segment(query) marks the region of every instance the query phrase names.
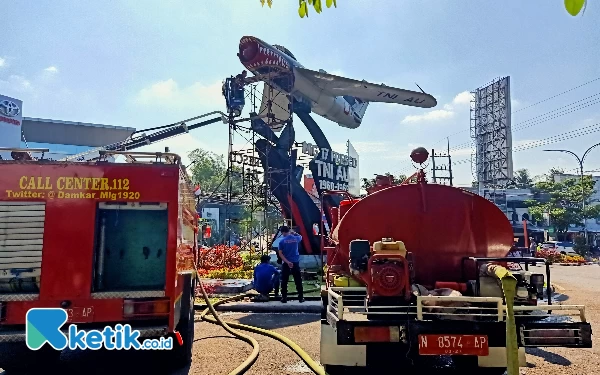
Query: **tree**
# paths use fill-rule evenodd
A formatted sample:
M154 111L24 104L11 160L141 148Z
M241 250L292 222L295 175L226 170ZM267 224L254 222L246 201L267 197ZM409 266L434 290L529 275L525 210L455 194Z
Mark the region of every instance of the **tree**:
M519 189L525 189L532 188L534 185L533 181L528 170L526 169L520 169L515 172L515 174L511 186L512 186Z
M577 16L582 9L583 9L585 13L585 8L587 5L587 1L585 0L564 0L564 4L567 11L567 12L573 16Z
M362 189L366 190L374 186L376 182L376 178L375 177L370 179L364 178L360 179L362 180ZM396 177L395 177L390 173L388 172L383 175L387 176L391 176L392 178L392 184L395 185L402 183L408 177L405 175L400 175Z
M202 149L195 149L187 155L191 161L191 166L192 182L200 186L202 192L206 195L219 195L222 197L228 193L228 183L231 184L231 196L232 200L238 200L242 207L238 210L232 210L231 221L227 224L236 232L250 233L252 228L256 226L257 222L252 216L252 211L258 212L258 209L251 210L252 204L255 208L264 205L264 196L262 186L256 175L248 174L242 174L242 169L237 165L232 166L231 175L227 178L227 164L223 155L219 155ZM223 236L225 231L217 236Z
M574 244L573 248L576 253L582 256L584 256L588 255L590 250L590 246L586 244L586 241L584 236L578 235L574 237Z
M562 171L553 168L546 176L546 180L535 183L535 188L542 193L546 193L548 200L543 202L532 200L525 201L533 218L540 221L544 213L549 213L551 225L556 228L557 233L564 235L567 231L570 225L583 225L583 219L599 218L600 214L600 205L591 206L591 197L595 192L594 188L595 182L590 176L584 176L583 183L583 191L580 177L569 178L561 182L554 182L554 176ZM585 200L586 206L585 211L582 210L582 196Z
M576 16L581 12L582 8L584 13L587 5L587 0L564 0L564 5L567 12L573 16ZM299 0L299 9L298 11L301 18L308 17L308 9L307 0ZM322 0L308 0L308 4L312 5L317 13L322 13ZM337 8L336 0L326 0L326 5L329 9L332 5ZM259 0L264 8L265 1L270 9L274 0Z
M188 157L191 161L191 165L192 181L196 184L200 185L202 191L208 194L217 193L225 193L227 189L225 178L227 170L227 166L222 155L218 155L212 152L200 149L196 149L189 153Z
M303 0L299 0L299 7L298 12L301 18L308 17L308 5L309 4L312 5L316 12L319 14L322 12L322 0ZM326 0L326 5L329 9L332 5L337 8L336 0ZM271 8L273 1L271 0L266 0L267 5ZM265 0L260 0L260 1L264 8Z

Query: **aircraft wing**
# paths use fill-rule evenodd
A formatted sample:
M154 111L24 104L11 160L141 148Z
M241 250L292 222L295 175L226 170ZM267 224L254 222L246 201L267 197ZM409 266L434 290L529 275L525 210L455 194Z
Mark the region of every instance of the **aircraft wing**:
M296 71L315 85L327 93L334 96L341 96L346 95L356 97L369 102L375 102L394 103L417 107L428 108L435 107L437 103L436 99L431 95L420 92L412 91L386 86L382 84L378 85L364 81L360 81L319 72L303 68L295 68Z

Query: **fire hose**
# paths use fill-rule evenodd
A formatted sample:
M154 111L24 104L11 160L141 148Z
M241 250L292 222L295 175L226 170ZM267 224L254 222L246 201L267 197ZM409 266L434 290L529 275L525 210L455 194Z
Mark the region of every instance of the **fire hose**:
M519 375L518 347L516 329L516 325L513 308L516 291L517 281L510 271L499 265L491 264L486 266L486 272L491 276L497 277L501 282L502 287L506 303L506 339L507 361L507 375Z
M198 274L196 272L196 278L200 286L201 291L208 307L203 312L201 316L203 319L209 309L214 317L213 323L221 325L227 332L240 339L249 343L254 348L248 358L232 371L228 375L233 375L244 374L254 363L258 358L260 347L256 339L239 332L231 328L228 324L221 320L209 298L206 292Z
M224 322L219 316L214 307L222 304L239 300L246 298L249 294L242 294L235 296L222 299L213 304L210 300L203 286L198 274L196 274L196 278L200 286L201 291L207 307L200 315L201 320L222 326L226 331L238 338L249 343L253 348L253 350L246 360L235 369L228 374L235 375L244 374L254 363L258 357L260 349L258 342L253 338L243 334L231 328L231 327L259 334L272 338L284 344L297 354L316 375L327 375L319 363L315 361L299 346L288 338L275 332L257 327L232 322L228 323ZM210 312L215 317L212 318L206 315Z
M201 320L222 326L225 330L234 336L252 345L253 350L246 360L228 374L235 375L243 374L254 364L258 357L260 349L258 342L253 338L235 330L231 327L263 335L274 339L284 344L297 354L316 375L326 375L322 366L311 358L307 353L294 342L284 336L272 331L253 326L230 322L226 324L219 316L215 309L216 306L226 303L240 300L246 298L248 293L222 299L213 304L207 294L198 274L195 275L207 306L200 315ZM487 273L498 278L501 282L506 302L506 334L507 368L507 375L519 375L518 349L516 327L513 308L516 289L516 278L504 267L497 265L488 265ZM215 318L207 316L209 311Z

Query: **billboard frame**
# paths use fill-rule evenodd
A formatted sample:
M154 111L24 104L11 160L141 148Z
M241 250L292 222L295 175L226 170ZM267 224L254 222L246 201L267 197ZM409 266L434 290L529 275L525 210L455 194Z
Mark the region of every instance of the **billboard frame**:
M491 187L504 188L513 178L512 141L511 119L510 76L496 78L491 82L471 92L470 115L470 127L471 137L475 143L475 151L471 159L473 173L480 189Z

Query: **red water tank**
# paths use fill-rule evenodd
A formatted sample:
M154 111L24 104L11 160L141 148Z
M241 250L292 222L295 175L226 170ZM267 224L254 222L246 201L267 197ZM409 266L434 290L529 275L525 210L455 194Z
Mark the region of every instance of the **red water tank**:
M403 241L408 251L413 254L415 277L415 283L433 288L436 281L455 282L462 282L462 261L464 257L504 257L513 243L513 230L511 224L505 215L496 205L484 198L463 189L443 185L423 183L393 186L366 197L357 202L348 202L339 208L346 211L332 235L338 247L339 264L347 271L349 267L349 250L350 242L356 239L368 240L372 244L385 238L391 238L395 241ZM469 274L475 272L474 266L464 270Z
M340 221L342 217L343 218L347 211L355 204L361 200L359 199L345 199L340 202L339 207L339 215Z

